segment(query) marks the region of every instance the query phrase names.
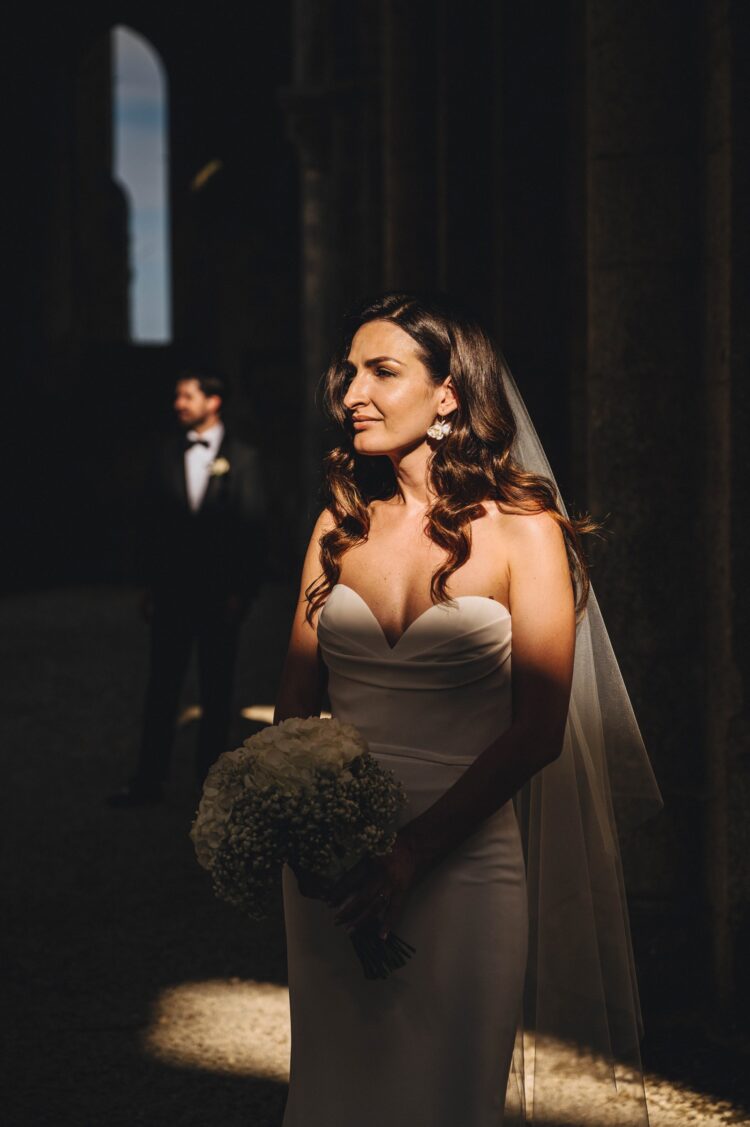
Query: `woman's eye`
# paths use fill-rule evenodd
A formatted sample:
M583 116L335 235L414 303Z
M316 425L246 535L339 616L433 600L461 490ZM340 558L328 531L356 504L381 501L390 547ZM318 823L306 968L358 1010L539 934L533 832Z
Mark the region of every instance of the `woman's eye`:
M384 376L388 376L392 377L395 376L395 373L385 368L376 369L378 375Z

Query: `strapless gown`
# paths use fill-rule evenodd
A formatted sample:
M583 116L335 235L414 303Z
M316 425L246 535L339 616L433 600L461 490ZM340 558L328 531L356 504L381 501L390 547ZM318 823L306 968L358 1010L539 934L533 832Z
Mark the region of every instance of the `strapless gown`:
M525 974L528 922L524 859L513 803L508 801L415 887L394 930L418 949L409 962L385 980L366 980L346 932L333 924L332 911L322 902L301 896L294 875L285 868L283 884L287 940L292 1040L290 1086L283 1127L497 1127L501 1123ZM318 639L328 670L332 715L361 729L375 757L401 779L409 799L400 821L407 821L431 805L511 722L511 615L505 607L485 596L461 596L451 605L435 604L422 614L391 648L370 608L353 589L337 583L319 616Z

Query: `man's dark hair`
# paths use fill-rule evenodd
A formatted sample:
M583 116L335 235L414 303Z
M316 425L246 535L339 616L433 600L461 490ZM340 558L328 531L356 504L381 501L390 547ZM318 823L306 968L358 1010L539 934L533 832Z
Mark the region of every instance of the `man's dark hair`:
M222 401L222 407L226 406L229 394L229 388L228 381L214 370L201 366L199 367L188 367L183 370L178 377L178 381L194 379L198 382L200 388L204 395L218 395Z

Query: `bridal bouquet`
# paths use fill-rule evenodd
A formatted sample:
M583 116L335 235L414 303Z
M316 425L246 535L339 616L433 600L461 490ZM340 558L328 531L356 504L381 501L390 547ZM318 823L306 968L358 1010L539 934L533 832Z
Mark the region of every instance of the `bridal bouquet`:
M242 748L223 753L209 770L190 835L200 864L210 872L215 895L258 919L265 915L285 862L291 866L303 887L323 899L343 873L365 856L385 855L394 845L396 815L407 798L400 783L374 759L356 727L333 720L291 718L264 729L244 741ZM392 933L383 941L375 928L359 928L350 937L368 978L383 977L406 962L414 949Z

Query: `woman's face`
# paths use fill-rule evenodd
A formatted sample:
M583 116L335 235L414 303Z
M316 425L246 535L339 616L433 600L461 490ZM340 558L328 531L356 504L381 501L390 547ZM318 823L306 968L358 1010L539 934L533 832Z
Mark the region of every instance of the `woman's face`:
M450 382L435 386L417 353L417 343L400 327L388 321L373 321L362 325L354 336L346 363L350 379L342 402L352 422L354 448L357 453L368 455L385 455L410 450L426 440L426 431L438 414L448 414L456 405Z

